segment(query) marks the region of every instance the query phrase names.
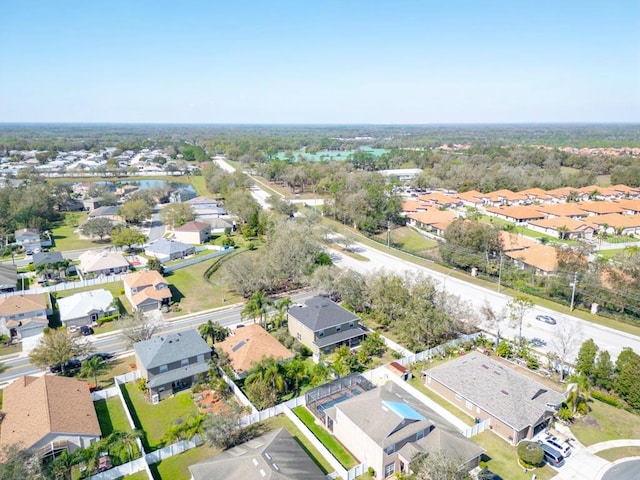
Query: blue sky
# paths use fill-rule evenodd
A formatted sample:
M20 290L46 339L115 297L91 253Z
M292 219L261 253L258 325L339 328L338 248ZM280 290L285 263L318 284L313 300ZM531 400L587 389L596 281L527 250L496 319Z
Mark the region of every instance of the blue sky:
M354 123L410 124L423 123L599 122L640 122L640 2L636 0L498 0L334 1L108 0L1 0L0 5L0 122L147 122L172 123Z

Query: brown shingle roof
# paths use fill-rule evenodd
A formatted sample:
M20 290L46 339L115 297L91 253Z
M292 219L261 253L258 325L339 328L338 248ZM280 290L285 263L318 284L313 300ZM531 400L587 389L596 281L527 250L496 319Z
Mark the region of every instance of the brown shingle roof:
M21 377L4 389L3 400L3 410L5 414L0 431L0 445L21 444L28 449L49 433L92 435L101 436L100 428L87 383L78 379L48 375L40 377L26 376Z
M253 363L257 363L264 357L271 357L282 360L287 360L294 357L293 353L288 350L277 340L266 332L260 325L255 324L234 330L234 334L222 342L216 343L215 347L224 351L228 354L231 365L235 372L239 375L244 374L251 370Z
M15 295L6 298L0 299L0 315L4 315L8 316L23 313L30 313L39 310L46 309L48 305L47 294L41 294Z
M211 228L210 224L198 221L190 221L179 227L174 229L174 231L179 232L199 232L204 230L208 230Z
M155 270L148 270L144 271L139 271L132 273L123 276L123 282L131 288L136 288L151 285L156 285L162 283L167 283L163 276L159 272Z

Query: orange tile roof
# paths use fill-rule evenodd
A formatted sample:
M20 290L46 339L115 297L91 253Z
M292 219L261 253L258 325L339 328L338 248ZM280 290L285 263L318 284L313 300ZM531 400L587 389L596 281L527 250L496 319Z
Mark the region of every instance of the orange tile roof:
M622 208L626 210L632 210L630 211L640 212L640 199L623 199L616 201L616 204L620 206Z
M488 198L492 201L499 201L503 198L508 201L512 201L525 200L526 198L525 196L507 189L501 189L496 191L485 194L484 197Z
M510 252L505 252L505 255L513 259L521 261L525 264L546 272L551 272L557 269L557 253L554 247L539 245L528 249Z
M563 216L583 216L587 214L574 203L560 203L558 204L548 204L538 205L534 206L537 210L548 215Z
M414 200L404 200L401 207L403 212L416 212L420 210L427 210L429 207L429 205L423 202Z
M571 192L576 191L577 191L575 188L571 187L561 187L559 188L547 191L546 193L550 196L557 199L561 199L567 197Z
M531 188L517 192L521 195L524 195L528 197L532 197L540 199L547 199L551 198L546 191L540 188Z
M553 218L549 218L528 222L532 225L538 226L544 228L550 228L556 230L563 227L568 229L568 232L572 233L575 232L581 232L588 228L593 228L584 223L585 222L568 217L555 217Z
M475 190L472 190L461 193L457 195L460 200L472 203L483 203L483 195L482 193Z
M234 335L230 336L222 342L216 343L214 346L226 352L229 358L231 365L235 372L239 375L245 374L251 370L253 364L258 362L265 357L272 357L276 359L285 360L293 358L294 354L286 348L277 340L269 334L259 325L254 324L235 329Z
M445 224L447 225L454 221L457 218L454 212L449 210L440 210L433 208L423 212L412 213L407 217L421 223L428 225L441 224Z
M533 206L515 205L514 206L496 207L488 207L485 209L489 212L505 216L519 220L527 220L539 218L543 218L545 214L543 214Z
M159 301L172 298L172 294L170 288L165 288L157 289L153 286L150 286L138 292L133 295L132 299L135 306L141 305L144 301L150 298Z
M0 299L0 315L7 316L23 313L27 314L39 310L46 309L48 306L48 294L41 294L14 295L6 298Z
M516 234L501 230L499 234L502 244L502 248L504 252L516 250L522 250L522 249L536 246L540 245L535 241L530 239Z
M640 191L638 188L635 188L627 186L622 184L618 184L611 187L610 188L620 192L624 194L634 195L639 193Z
M448 205L459 203L457 196L451 196L443 194L439 192L431 192L433 193L424 194L419 196L418 199L424 202L427 202L432 204L441 205L445 206Z
M577 203L578 207L586 212L596 213L600 215L604 214L617 213L621 213L625 210L614 202L604 202L581 202Z
M124 283L131 288L136 288L151 285L156 285L162 283L167 283L163 276L156 270L147 270L143 271L139 271L131 273L126 275L122 278Z
M40 377L24 376L19 378L4 389L3 400L3 410L5 414L0 431L0 445L21 444L26 448L30 448L45 436L51 433L95 436L99 437L101 433L96 413L87 382L78 379L59 376L45 375Z
M611 227L616 228L627 228L640 227L640 214L630 215L625 215L614 213L610 214L598 215L594 217L590 217L588 221L600 226L606 224Z

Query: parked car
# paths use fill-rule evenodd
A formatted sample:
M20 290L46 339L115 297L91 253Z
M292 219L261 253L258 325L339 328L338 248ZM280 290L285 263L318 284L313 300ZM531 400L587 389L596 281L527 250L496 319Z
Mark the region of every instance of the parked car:
M546 341L540 338L536 337L529 339L529 344L534 347L542 347L546 345Z
M96 357L100 358L104 361L106 361L111 359L115 356L111 353L102 352L98 352L88 355L86 358L86 360Z
M564 457L561 453L551 446L541 440L537 441L541 446L543 450L544 454L544 460L549 464L555 467L561 467L564 463Z
M80 360L76 359L72 359L65 363L64 366L65 373L73 371L80 369L81 365ZM49 367L51 373L57 374L62 372L62 368L60 364L54 364Z
M569 457L571 454L571 447L554 436L550 435L545 438L545 442L562 453L564 457Z
M94 334L94 329L91 327L87 325L84 325L80 327L80 331L83 336L88 336Z
M534 318L536 318L536 320L549 324L554 325L557 323L556 319L548 315L538 315Z

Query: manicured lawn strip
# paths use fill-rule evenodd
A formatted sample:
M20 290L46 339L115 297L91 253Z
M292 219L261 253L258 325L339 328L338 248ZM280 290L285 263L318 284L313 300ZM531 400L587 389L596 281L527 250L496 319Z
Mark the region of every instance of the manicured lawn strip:
M106 369L98 375L97 379L99 388L107 388L114 385L114 377L127 373L131 371L130 366L131 364L135 364L135 357L133 355L126 357L106 362ZM91 377L89 381L94 382Z
M571 430L577 439L583 444L588 446L597 443L611 440L624 439L633 439L640 438L640 416L628 412L622 409L618 409L599 401L593 400L589 402L590 412L586 416L579 419L572 425Z
M144 433L142 440L146 451L155 450L164 446L162 439L168 427L180 418L185 419L192 415L197 414L197 409L191 398L191 390L181 392L154 405L147 401L139 390L135 382L129 382L122 387L124 397L130 409L134 422Z
M22 352L22 343L18 343L20 344L4 346L0 346L0 356L8 355Z
M628 447L624 447L614 448L606 450L596 453L596 455L607 460L612 462L623 458L634 457L640 457L640 447L634 446L630 446Z
M356 260L365 262L369 262L370 260L369 258L359 254L350 250L345 250L343 245L342 245L338 243L333 243L332 242L331 247L340 252L340 253L350 257Z
M334 470L329 463L292 422L284 415L279 415L262 422L272 430L280 428L285 428L289 434L291 434L314 462L325 474L330 473Z
M467 415L461 410L429 389L424 384L424 379L421 377L413 377L407 382L436 403L444 408L466 424L470 426L474 425L474 419Z
M298 407L292 410L300 419L334 456L347 470L355 466L357 462L349 452L328 432L317 424L315 422L315 418L312 413L308 411L305 407Z
M189 480L191 476L188 470L188 466L208 459L219 453L220 449L215 449L206 444L189 450L180 454L170 457L155 464L150 465L150 469L155 480Z
M410 251L417 252L428 250L435 247L439 244L434 240L425 237L411 227L401 227L391 231L391 237L390 239L392 244L400 244L402 248ZM379 240L386 244L387 238L387 232L384 232L376 236Z
M485 453L482 459L488 462L488 468L493 472L506 480L531 480L533 473L537 476L538 480L549 480L558 474L549 467L545 465L544 467L535 469L535 471L524 473L518 462L518 457L516 447L513 447L493 433L489 431L485 431L475 436L470 439L485 449Z
M112 397L106 400L101 400L94 402L94 404L103 437L106 437L115 431L126 432L131 431L122 405L119 397Z
M127 475L123 478L126 480L148 480L148 478L147 473L143 470L141 471L131 475Z

